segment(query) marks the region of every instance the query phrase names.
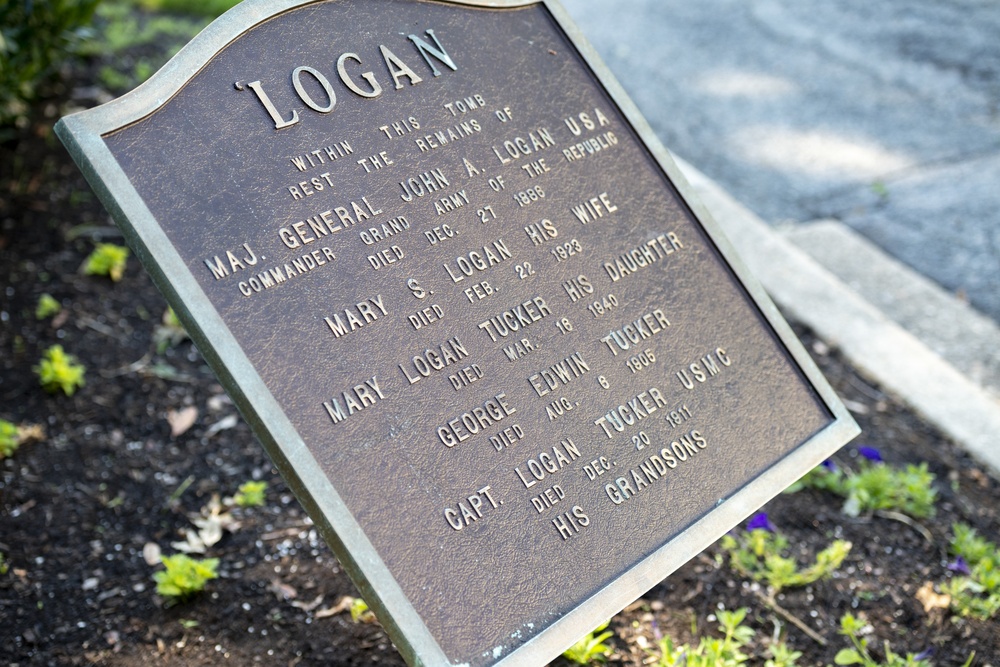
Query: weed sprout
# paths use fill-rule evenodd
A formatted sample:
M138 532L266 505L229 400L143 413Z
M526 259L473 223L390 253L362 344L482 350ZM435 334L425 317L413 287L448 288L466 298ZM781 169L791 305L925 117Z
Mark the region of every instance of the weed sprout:
M61 311L62 307L58 300L47 293L43 293L39 298L35 312L36 319L43 320L53 316L57 314Z
M588 665L594 662L605 662L608 655L612 652L612 648L603 642L613 636L613 632L607 629L609 623L605 622L583 637L563 653L563 657L575 664L582 665Z
M265 493L268 486L267 482L261 481L247 481L241 485L233 498L234 503L241 507L259 507L265 505Z
M215 558L203 559L194 559L182 553L171 556L160 557L165 569L154 573L153 577L157 584L157 593L171 600L181 601L204 589L206 581L217 578L217 568L219 560Z
M34 372L39 376L41 386L46 390L53 393L60 389L68 396L72 396L76 390L84 385L85 367L77 362L75 357L66 353L60 344L52 346L45 351L38 365L33 368Z
M851 543L843 540L836 540L818 554L814 564L801 570L794 559L784 556L789 544L788 539L777 531L765 513L759 513L748 522L746 531L737 536L727 535L722 538L721 546L730 556L730 565L735 571L756 581L766 583L776 592L786 587L801 587L830 576L842 563L851 550Z
M123 277L129 252L127 247L107 243L102 243L97 245L85 261L83 269L87 275L109 276L115 283Z

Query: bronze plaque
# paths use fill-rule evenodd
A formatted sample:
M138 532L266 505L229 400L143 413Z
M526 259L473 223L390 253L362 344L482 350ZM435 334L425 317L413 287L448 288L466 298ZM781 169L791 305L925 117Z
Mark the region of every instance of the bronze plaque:
M306 508L310 512L407 659L414 664L542 664L660 580L854 435L855 426L757 284L749 277L644 122L555 2L440 2L405 0L245 1L211 26L149 82L114 103L63 119L59 132Z

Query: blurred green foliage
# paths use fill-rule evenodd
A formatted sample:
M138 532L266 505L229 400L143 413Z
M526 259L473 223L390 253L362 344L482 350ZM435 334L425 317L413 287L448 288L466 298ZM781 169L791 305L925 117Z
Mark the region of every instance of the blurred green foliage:
M240 0L138 0L138 4L144 8L151 11L166 12L215 18L240 2Z
M97 63L96 82L111 93L116 95L125 93L146 80L209 22L200 11L193 16L143 12L146 3L135 0L104 0L95 13L95 36L80 47L79 54Z
M88 27L99 0L4 0L0 14L0 126L20 123L27 118L30 103L39 96L58 69L90 34Z
M115 94L123 93L145 80L211 20L234 6L240 0L0 0L0 131L29 126L34 102L54 95L51 84L78 56L98 61L96 82Z

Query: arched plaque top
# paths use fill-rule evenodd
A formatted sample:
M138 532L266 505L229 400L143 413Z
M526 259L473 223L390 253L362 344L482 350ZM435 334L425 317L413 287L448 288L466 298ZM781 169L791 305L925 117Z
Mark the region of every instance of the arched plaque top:
M100 107L101 113L96 115L83 112L70 117L76 123L102 135L137 121L155 111L168 101L196 75L210 60L243 35L257 26L284 13L311 5L340 2L342 0L244 0L228 10L204 29L182 48L161 68L148 79L131 91ZM546 0L433 0L439 3L471 8L494 9L511 9L542 3Z

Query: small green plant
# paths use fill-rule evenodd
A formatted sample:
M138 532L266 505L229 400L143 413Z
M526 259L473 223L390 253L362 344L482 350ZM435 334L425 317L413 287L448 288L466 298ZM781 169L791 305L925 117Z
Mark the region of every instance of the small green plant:
M367 623L372 623L376 621L374 614L369 608L367 604L361 597L352 599L349 608L352 621L356 623L362 622Z
M942 585L942 591L951 597L951 606L960 616L969 616L982 620L988 620L1000 611L1000 550L997 545L980 537L974 529L964 524L954 524L950 548L957 560L948 567L960 575Z
M748 663L751 657L742 651L755 634L753 629L743 624L748 611L745 607L734 611L720 611L718 615L719 629L723 634L723 638L713 637L701 637L696 647L689 644L677 645L669 636L660 638L657 643L658 651L646 650L656 662L646 664L653 664L657 667L737 667ZM774 642L769 648L770 657L765 667L796 667L796 660L801 657L801 653L790 649L784 642Z
M153 333L153 337L158 354L163 354L168 347L174 347L190 337L172 308L168 306L161 319L161 324L157 325Z
M833 462L828 460L808 472L801 478L786 489L785 493L794 493L806 488L811 488L831 492L840 495L843 487L843 473Z
M851 516L858 516L861 512L881 510L896 510L915 518L925 518L933 515L936 492L931 485L935 477L928 470L926 462L917 466L907 465L905 469L898 469L882 464L867 464L855 475L848 477L846 481L846 499L844 512Z
M6 575L9 570L9 565L4 554L0 551L0 575Z
M91 275L107 276L117 283L123 276L126 266L126 261L130 253L126 247L108 243L99 243L86 259L84 263L84 273Z
M564 652L563 657L576 664L583 665L588 665L594 662L605 662L612 651L611 647L603 642L615 634L607 628L609 623L605 622L583 637Z
M784 641L779 641L771 644L769 647L770 657L765 663L765 667L795 667L798 659L802 656L802 652L792 650Z
M836 654L834 662L838 665L862 665L866 667L932 667L929 649L917 654L908 653L904 656L894 653L891 649L889 642L883 644L885 656L884 662L879 662L874 659L868 649L868 640L861 636L871 631L867 623L848 613L841 618L839 634L849 638L854 647L843 649ZM970 667L975 656L974 651L962 667Z
M37 320L44 320L57 314L61 311L62 307L58 300L47 293L43 293L40 297L36 306L35 315Z
M851 543L843 540L836 540L818 554L815 563L804 569L800 569L794 559L784 556L789 544L788 539L776 531L767 519L766 514L761 513L752 518L745 531L737 536L727 535L722 538L721 546L730 556L731 567L742 575L767 584L775 593L785 587L801 587L830 576L838 569L851 550Z
M889 191L884 181L877 180L871 183L870 188L871 190L879 199L884 201L888 199L889 195Z
M897 511L915 518L926 518L933 515L938 492L932 486L935 476L928 471L927 464L909 465L902 469L887 465L876 449L860 446L861 460L857 471L844 471L832 465L819 466L790 488L791 492L807 486L832 492L845 498L844 513L850 516L858 516L862 513L884 510Z
M240 485L237 493L233 498L234 503L241 507L259 507L265 505L265 492L268 486L267 482L261 481L248 481Z
M180 601L188 598L192 595L203 590L207 581L217 578L218 559L214 558L202 559L194 559L185 554L181 553L170 556L162 556L161 561L165 569L154 573L153 577L157 584L157 593L171 600Z
M0 460L12 456L21 443L18 427L14 424L5 420L0 419Z
M39 377L41 385L46 391L53 392L61 389L67 396L71 396L77 389L85 384L84 378L85 367L77 362L75 357L66 353L59 344L52 346L45 351L39 363L33 370Z

